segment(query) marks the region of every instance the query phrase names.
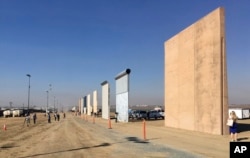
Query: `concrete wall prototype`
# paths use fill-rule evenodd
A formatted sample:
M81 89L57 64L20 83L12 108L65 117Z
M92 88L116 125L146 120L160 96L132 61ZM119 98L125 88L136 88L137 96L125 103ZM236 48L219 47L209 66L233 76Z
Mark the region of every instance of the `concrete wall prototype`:
M109 83L106 81L105 81L101 83L102 89L102 118L107 119L111 118L110 117L110 92Z
M93 93L93 113L96 113L97 115L97 105L98 107L97 98L97 92L96 89Z
M80 111L82 115L83 113L83 98L80 98Z
M228 116L228 97L226 63L225 38L224 13L224 8L218 8L184 30L165 42L165 100L165 115L166 113L165 126L166 126L219 135L224 134L228 134L228 128L226 125L226 120Z
M87 115L91 115L92 109L91 102L90 98L91 100L90 96L91 97L89 93L87 96Z
M79 99L78 102L78 112L82 111L81 110L81 99Z
M87 114L87 96L84 96L83 99L83 113L86 114Z
M128 109L129 93L129 79L130 69L126 69L126 70L122 72L115 77L116 83L116 112L118 112L118 115L117 120L121 122L128 122Z

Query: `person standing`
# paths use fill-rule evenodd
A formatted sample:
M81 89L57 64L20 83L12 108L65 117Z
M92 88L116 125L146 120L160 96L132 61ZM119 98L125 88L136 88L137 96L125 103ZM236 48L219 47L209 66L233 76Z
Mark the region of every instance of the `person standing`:
M36 121L37 117L35 112L33 115L33 121L35 125L36 123Z
M57 119L57 113L54 113L54 118L56 122Z
M61 120L60 119L60 115L61 114L57 113L57 121Z
M51 123L51 120L50 113L46 114L48 115L48 123Z
M236 115L235 111L231 111L230 114L229 118L227 119L231 120L229 119L233 120L233 122L232 126L229 127L230 134L231 138L231 141L237 141L238 134L237 133L237 121L238 117Z
M29 127L30 121L30 116L27 114L29 113L25 114L25 118L24 125L26 122L27 126L28 127Z

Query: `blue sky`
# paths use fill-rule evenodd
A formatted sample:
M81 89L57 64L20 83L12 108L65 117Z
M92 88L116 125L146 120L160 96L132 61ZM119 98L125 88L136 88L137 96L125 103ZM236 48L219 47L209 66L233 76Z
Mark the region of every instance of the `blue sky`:
M52 84L52 90L50 94L50 106L55 98L56 105L65 106L77 105L78 99L97 90L100 105L101 87L100 83L106 80L110 83L111 93L111 104L115 104L115 76L127 68L131 68L130 83L130 104L134 105L139 104L163 105L164 97L164 42L213 10L220 6L225 7L226 19L226 42L228 73L229 104L250 104L250 75L249 71L250 65L250 38L249 1L245 0L238 1L234 0L226 0L192 1L180 0L176 1L164 0L77 0L73 1L67 0L21 0L0 0L0 106L8 106L9 102L13 102L13 106L27 105L28 99L28 78L26 74L31 74L31 105L42 106L47 104L47 91Z

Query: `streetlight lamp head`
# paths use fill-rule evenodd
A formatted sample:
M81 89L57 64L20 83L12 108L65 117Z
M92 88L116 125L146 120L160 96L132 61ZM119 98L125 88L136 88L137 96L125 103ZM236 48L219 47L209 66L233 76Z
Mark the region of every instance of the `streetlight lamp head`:
M32 75L28 74L25 76L32 77L30 76Z

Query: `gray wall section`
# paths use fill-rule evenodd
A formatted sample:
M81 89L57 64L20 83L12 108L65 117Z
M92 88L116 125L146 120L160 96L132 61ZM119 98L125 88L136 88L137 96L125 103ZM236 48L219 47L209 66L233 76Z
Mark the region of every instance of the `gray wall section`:
M83 113L86 114L87 114L87 96L84 96L83 99Z
M124 93L130 91L128 90L129 86L128 88L129 83L127 82L129 82L128 75L124 75L124 76L116 80L116 94L119 94Z

